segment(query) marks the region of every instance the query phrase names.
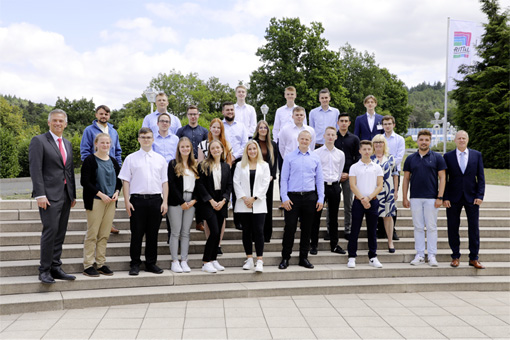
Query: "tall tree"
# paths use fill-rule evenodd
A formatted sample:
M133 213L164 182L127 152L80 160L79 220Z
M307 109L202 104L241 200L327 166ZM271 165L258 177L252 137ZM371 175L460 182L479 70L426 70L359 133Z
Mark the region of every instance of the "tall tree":
M67 115L68 119L68 126L65 131L66 131L66 135L70 136L76 131L82 133L86 126L90 125L95 118L95 106L93 101L83 98L79 100L70 100L66 98L62 99L59 96L55 104L55 109L61 109L65 111Z
M312 22L309 27L300 23L299 18L287 18L281 19L271 18L265 37L267 44L257 49L256 53L263 65L251 73L249 95L253 98L252 102L257 108L266 103L271 108L267 119L273 122L276 109L286 103L283 96L285 87L294 86L297 90L297 103L309 110L320 105L318 99L318 92L325 87L331 91L331 105L342 111L352 109L352 104L349 100L347 90L341 85L344 79L337 52L328 49L329 41L322 37L324 29L321 23Z
M484 157L484 162L487 167L500 168L509 168L510 147L509 142L510 115L509 111L510 103L510 38L509 15L508 10L501 13L497 0L481 0L482 10L488 17L488 22L485 26L485 31L477 48L477 52L482 60L469 67L463 66L458 70L465 75L464 79L456 82L458 87L451 96L457 101L458 106L454 116L455 121L459 128L468 131L470 138L470 146L481 151Z

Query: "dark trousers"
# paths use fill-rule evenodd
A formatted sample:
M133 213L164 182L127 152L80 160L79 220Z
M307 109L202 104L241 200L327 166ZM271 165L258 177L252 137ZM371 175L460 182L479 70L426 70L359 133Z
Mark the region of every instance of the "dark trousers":
M273 226L272 222L273 212L273 196L274 184L274 180L271 180L266 194L266 198L267 212L265 215L264 228L264 241L266 242L270 242L272 236Z
M40 261L39 272L48 272L52 269L59 268L62 264L61 260L62 248L65 239L71 206L71 201L66 192L63 200L57 201L50 201L51 205L47 206L46 210L39 208L40 217L43 227L40 244Z
M329 232L330 238L330 247L332 251L338 243L338 214L341 197L341 189L340 184L337 182L329 186L325 183L324 187L325 189L325 202L328 201L328 207L327 211L328 217L328 224L327 228ZM320 226L320 219L322 214L322 210L315 213L315 218L311 234L311 247L318 247L319 232Z
M233 218L234 224L235 226L242 225L242 223L239 218L238 213L233 212ZM233 182L233 178L237 164L238 163L239 163L241 159L236 159L233 163L231 168L231 172L232 180ZM232 201L231 199L232 204L232 208L234 212L235 211L236 199L235 190L232 190L231 197L232 195Z
M467 202L463 197L460 202L455 203L451 202L451 207L446 209L448 236L449 244L452 251L451 258L460 258L460 238L459 233L460 221L460 217L463 206L467 214L468 225L469 247L470 252L469 257L470 260L478 260L479 247L480 243L479 238L479 205Z
M246 255L253 255L252 243L255 242L256 255L259 257L263 256L264 244L264 223L266 215L265 213L258 214L248 213L239 213L239 217L242 224L243 225L242 236L243 245Z
M302 195L288 192L289 199L293 202L292 208L290 211L284 210L284 216L285 224L282 245L282 259L290 259L294 242L298 219L302 222L300 226L301 232L299 252L299 259L307 259L310 245L310 238L311 230L316 210L316 206L318 197L316 192L312 192Z
M353 258L357 257L358 239L364 215L366 218L368 244L369 250L368 255L369 259L377 256L376 252L377 250L377 242L376 231L378 214L377 214L379 203L377 199L371 201L369 210L364 208L360 200L354 199L352 206L352 219L351 232L348 243L348 256Z
M203 262L209 262L217 260L217 254L218 248L220 241L221 229L225 218L223 215L222 211L215 211L214 209L213 214L208 215L210 216L205 219L210 231L210 233L205 245L203 257ZM208 202L205 204L209 204Z
M157 259L158 235L162 219L161 210L162 198L155 195L150 198L144 198L133 196L130 197L130 202L135 210L131 212L130 223L131 236L130 247L131 266L141 264L141 251L143 238L145 234L145 261L146 265L156 265Z
M280 152L277 152L278 167L279 171L278 180L279 191L281 194L281 171L283 164L283 157L282 157ZM279 149L279 142L278 140L277 145L278 151ZM281 196L280 194L280 198L281 200Z

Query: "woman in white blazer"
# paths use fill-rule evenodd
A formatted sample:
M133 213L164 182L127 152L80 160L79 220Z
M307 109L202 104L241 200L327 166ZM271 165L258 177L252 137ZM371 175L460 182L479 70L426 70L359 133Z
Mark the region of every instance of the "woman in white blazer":
M234 175L234 188L237 199L235 207L235 213L239 213L240 221L243 226L243 244L247 259L243 265L243 269L248 270L255 268L256 272L262 272L263 268L264 228L265 216L267 212L266 195L269 185L271 176L269 166L263 159L259 145L256 141L252 140L246 144L241 162L237 165ZM253 258L252 242L254 242L257 256L256 267Z

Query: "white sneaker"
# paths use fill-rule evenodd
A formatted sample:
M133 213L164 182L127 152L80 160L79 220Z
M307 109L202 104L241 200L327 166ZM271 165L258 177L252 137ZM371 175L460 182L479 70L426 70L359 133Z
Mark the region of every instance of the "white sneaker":
M183 271L179 263L179 261L175 260L176 261L172 261L171 267L171 271L177 273L182 273Z
M416 254L415 258L410 262L411 265L415 265L416 266L420 265L425 264L425 260L424 257L420 256L421 255Z
M438 263L435 255L430 255L429 254L428 259L429 266L434 267L438 267Z
M355 268L356 266L356 258L349 258L348 260L347 267L350 268Z
M215 261L212 261L212 264L217 271L224 271L225 269L226 268L219 264L219 263L216 259Z
M202 268L202 271L210 273L216 273L217 271L217 270L211 262L208 262L204 264Z
M377 258L378 257L373 257L375 258L371 258L369 261L370 266L377 268L382 268L383 266Z
M243 268L243 270L250 270L254 268L254 265L253 258L247 258L244 263Z
M180 265L182 269L182 270L184 273L188 273L192 271L191 270L186 260L182 261L181 261Z
M261 260L257 260L255 270L257 272L263 272L263 261Z

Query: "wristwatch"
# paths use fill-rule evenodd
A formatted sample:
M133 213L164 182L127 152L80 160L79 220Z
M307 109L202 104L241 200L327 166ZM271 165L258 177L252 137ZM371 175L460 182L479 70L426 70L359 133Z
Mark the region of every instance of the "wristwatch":
M443 200L443 197L441 196L440 197L436 197L438 198L436 199Z

